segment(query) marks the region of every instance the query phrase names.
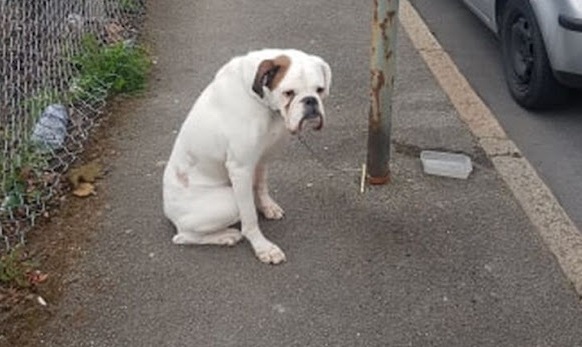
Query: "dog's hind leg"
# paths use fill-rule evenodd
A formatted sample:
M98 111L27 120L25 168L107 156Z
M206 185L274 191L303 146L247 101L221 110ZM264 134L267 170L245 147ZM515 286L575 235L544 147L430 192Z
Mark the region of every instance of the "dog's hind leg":
M173 237L172 242L175 244L196 244L201 245L208 244L232 246L234 245L242 239L242 234L238 229L232 228L228 228L223 230L207 233L206 234L186 231L179 232Z
M233 191L231 187L222 187L220 188L214 188L205 192L199 192L196 199L192 204L188 206L189 212L181 216L175 222L177 233L172 240L174 244L207 244L226 245L230 246L235 244L242 239L242 235L240 231L234 228L228 227L239 221L239 214L234 197Z

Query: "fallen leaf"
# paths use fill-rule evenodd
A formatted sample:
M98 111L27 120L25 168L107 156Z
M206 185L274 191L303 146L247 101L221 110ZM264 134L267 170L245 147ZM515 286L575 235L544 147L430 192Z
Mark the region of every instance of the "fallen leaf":
M78 185L76 189L72 192L74 196L81 197L85 197L96 194L94 187L94 185L90 183L83 182Z
M48 278L48 274L42 273L41 271L37 270L34 271L28 274L28 279L31 284L37 284L45 282Z
M96 162L92 162L73 169L71 169L67 176L70 182L74 189L78 188L81 183L93 183L97 179L103 177L102 172L102 168L100 164Z

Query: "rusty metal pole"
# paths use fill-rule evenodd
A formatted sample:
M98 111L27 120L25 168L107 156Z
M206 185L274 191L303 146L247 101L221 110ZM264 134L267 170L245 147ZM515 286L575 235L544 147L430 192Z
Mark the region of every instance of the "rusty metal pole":
M387 184L390 180L389 160L390 156L390 139L392 108L392 99L395 71L397 24L399 0L373 0L374 6L374 14L372 24L372 41L370 67L371 75L371 103L369 120L367 166L368 182L374 185Z

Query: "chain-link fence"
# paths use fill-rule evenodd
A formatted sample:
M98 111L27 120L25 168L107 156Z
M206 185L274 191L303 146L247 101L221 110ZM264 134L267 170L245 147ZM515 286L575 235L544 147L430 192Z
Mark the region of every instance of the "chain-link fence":
M0 253L24 241L26 231L47 211L48 205L62 190L63 174L82 150L90 128L94 126L103 107L109 86L102 80L86 80L96 76L81 76L74 60L86 49L87 42L95 42L100 45L120 43L129 45L136 35L136 25L144 10L145 0L0 0L0 244Z

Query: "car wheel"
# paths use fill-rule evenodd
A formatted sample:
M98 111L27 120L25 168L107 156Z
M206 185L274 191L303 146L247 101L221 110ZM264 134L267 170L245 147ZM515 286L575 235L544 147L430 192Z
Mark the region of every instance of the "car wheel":
M506 81L512 97L522 106L529 109L541 109L551 107L563 102L568 93L567 89L556 80L553 74L546 51L542 36L533 11L528 0L509 0L503 10L500 31L503 64Z

